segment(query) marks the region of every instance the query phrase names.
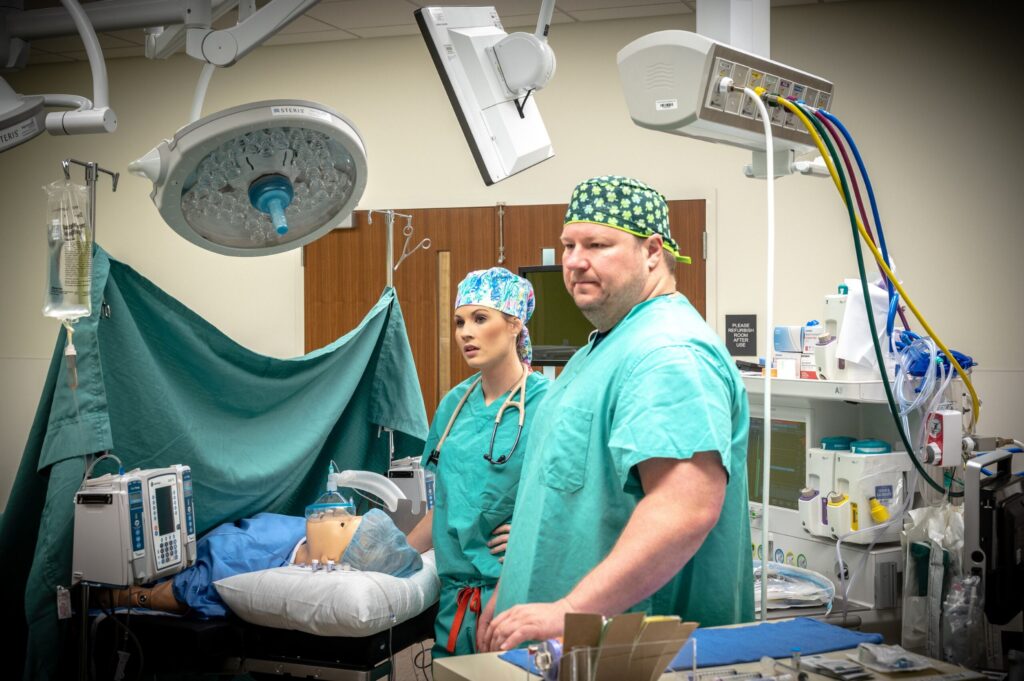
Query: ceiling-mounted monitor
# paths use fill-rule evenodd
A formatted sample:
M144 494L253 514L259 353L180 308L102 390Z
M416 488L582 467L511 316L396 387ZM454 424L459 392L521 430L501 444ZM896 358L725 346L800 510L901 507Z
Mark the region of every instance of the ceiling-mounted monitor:
M530 34L507 34L494 7L425 7L415 11L416 19L485 184L491 185L554 156L553 148L532 93L541 87L554 72L554 57L545 41L529 41ZM525 89L510 90L509 82L537 82ZM512 75L522 76L525 55L529 76L525 81Z

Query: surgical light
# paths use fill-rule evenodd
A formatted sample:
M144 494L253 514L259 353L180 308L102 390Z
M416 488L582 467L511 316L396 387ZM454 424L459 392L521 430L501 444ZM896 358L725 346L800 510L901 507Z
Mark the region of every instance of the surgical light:
M185 127L129 166L129 171L154 182L151 197L167 224L189 241L220 254L244 256L269 255L305 245L340 225L355 207L366 185L367 162L363 141L354 126L341 115L320 104L296 100L276 100L246 104L209 115Z
M0 152L4 151L27 141L41 134L45 129L44 97L40 96L20 96L4 81L0 78Z

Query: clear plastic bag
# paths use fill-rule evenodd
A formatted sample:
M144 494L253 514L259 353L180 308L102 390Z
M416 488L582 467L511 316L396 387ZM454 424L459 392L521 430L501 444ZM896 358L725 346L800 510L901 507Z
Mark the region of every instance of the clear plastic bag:
M42 187L47 193L46 228L48 247L47 278L43 309L43 314L48 317L71 321L91 314L91 287L94 228L90 221L89 196L86 187L74 184L66 180L61 180Z
M793 566L768 561L768 608L813 607L824 605L830 609L835 595L835 587L826 577L814 571ZM755 603L760 603L761 575L761 561L753 560Z
M962 507L944 504L913 509L907 513L910 519L904 529L902 540L905 559L901 645L906 650L938 659L942 657L942 599L948 591L950 582L962 573L959 557L963 554L964 523Z
M979 576L971 575L953 581L943 605L943 660L972 669L978 669L985 664L985 619Z

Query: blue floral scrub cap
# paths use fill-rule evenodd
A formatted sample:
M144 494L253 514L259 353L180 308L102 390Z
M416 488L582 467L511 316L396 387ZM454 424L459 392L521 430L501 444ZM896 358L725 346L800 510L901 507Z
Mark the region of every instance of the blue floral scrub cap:
M665 198L657 191L640 181L622 176L602 176L586 180L577 185L572 194L564 221L566 225L574 223L593 223L618 229L642 238L657 234L662 237L664 247L677 261L689 264L692 259L680 253L678 244L672 237L669 225L668 208Z
M532 362L532 348L526 324L535 309L535 300L533 288L529 281L503 268L495 267L487 270L471 271L459 284L455 304L456 309L465 305L475 305L491 308L518 318L523 322L522 330L517 340L517 349L520 359L528 365Z

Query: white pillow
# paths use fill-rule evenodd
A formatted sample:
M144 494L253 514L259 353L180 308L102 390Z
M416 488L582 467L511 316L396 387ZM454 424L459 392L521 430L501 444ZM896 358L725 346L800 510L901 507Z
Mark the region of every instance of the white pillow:
M433 550L423 554L423 568L408 578L399 578L381 573L337 570L330 572L291 565L267 570L239 574L215 582L216 589L231 611L245 621L253 624L277 628L298 630L316 635L359 637L372 635L418 615L439 599L439 586Z

